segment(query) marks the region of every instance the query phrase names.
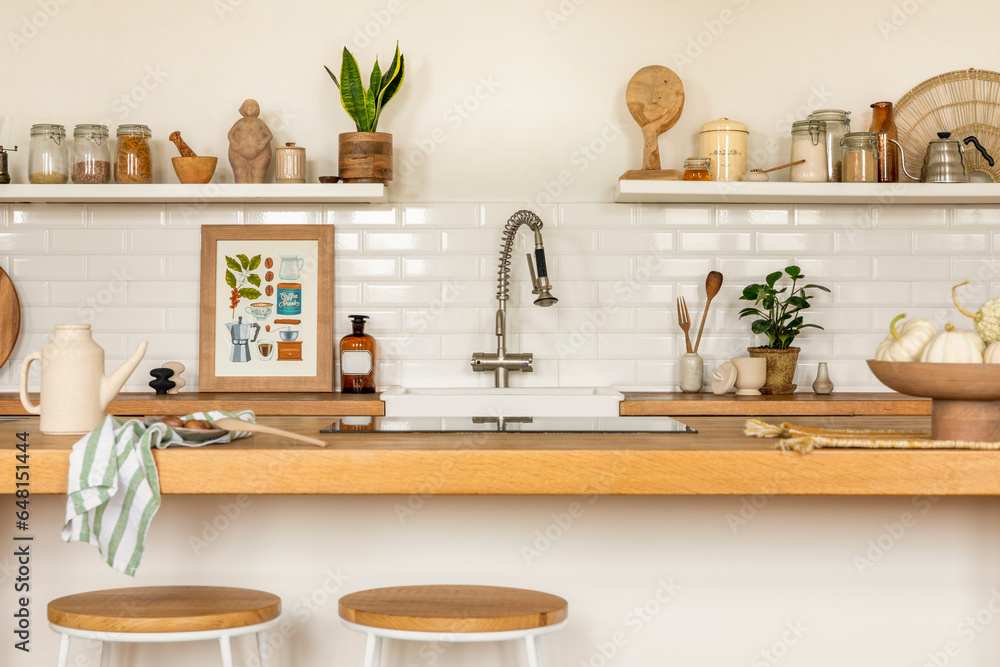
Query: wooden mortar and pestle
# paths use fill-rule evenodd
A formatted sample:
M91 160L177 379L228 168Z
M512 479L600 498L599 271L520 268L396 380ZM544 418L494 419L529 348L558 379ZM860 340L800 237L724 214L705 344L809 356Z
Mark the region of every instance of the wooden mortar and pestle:
M175 145L182 156L172 158L172 164L179 181L184 184L202 184L209 183L216 169L218 157L197 156L182 138L179 131L174 131L168 137Z
M674 169L661 169L658 142L659 136L675 125L682 113L685 97L682 82L676 73L664 66L652 65L641 69L632 76L626 90L626 102L630 113L642 130L643 138L643 159L642 170L627 170L618 180L682 180L681 172Z

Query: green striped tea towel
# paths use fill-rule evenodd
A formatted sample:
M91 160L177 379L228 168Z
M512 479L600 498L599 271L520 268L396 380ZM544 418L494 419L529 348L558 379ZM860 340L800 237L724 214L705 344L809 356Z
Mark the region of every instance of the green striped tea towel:
M66 521L61 533L64 541L82 541L96 546L109 565L119 572L134 576L143 555L144 541L150 522L160 505L158 476L151 450L171 446L196 446L226 442L253 434L244 431L228 432L213 440L195 443L185 441L165 423L154 423L148 427L136 419L123 420L109 415L100 426L74 444L71 454L68 480ZM253 411L226 412L193 413L182 419L203 419L211 422L224 417L233 417L250 422L256 421Z

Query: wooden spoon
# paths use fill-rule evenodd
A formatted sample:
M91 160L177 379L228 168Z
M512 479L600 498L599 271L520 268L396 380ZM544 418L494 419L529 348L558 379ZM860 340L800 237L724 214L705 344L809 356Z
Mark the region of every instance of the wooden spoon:
M697 353L711 302L719 292L723 283L723 274L717 271L711 271L707 276L705 285L707 298L706 305L702 317L693 352Z
M322 447L326 447L327 443L322 440L302 435L281 429L258 424L234 418L221 418L214 421L215 426L226 429L230 431L243 431L264 433L283 437Z
M642 130L644 142L642 170L657 170L661 169L658 145L658 136L674 126L680 117L683 108L685 96L682 83L676 73L664 66L652 65L641 69L632 76L626 90L626 101L629 111Z

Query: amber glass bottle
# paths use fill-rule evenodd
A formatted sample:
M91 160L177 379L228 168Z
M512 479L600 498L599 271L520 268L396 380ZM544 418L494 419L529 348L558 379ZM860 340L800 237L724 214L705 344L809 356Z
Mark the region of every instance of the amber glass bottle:
M877 180L881 183L898 181L898 149L895 144L891 143L889 139L897 139L897 129L893 120L892 102L878 102L872 104L873 113L872 122L868 132L877 133L877 141L879 153L877 168Z
M370 317L362 315L350 315L353 326L353 333L342 338L340 345L341 377L342 393L375 393L376 342L373 337L364 333L365 320Z

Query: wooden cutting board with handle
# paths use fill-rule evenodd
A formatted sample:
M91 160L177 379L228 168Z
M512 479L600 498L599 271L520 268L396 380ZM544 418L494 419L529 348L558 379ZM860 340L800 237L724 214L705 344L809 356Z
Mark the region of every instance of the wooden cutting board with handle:
M6 272L0 267L0 368L7 361L16 343L19 334L20 322L20 311L19 300L12 281Z

